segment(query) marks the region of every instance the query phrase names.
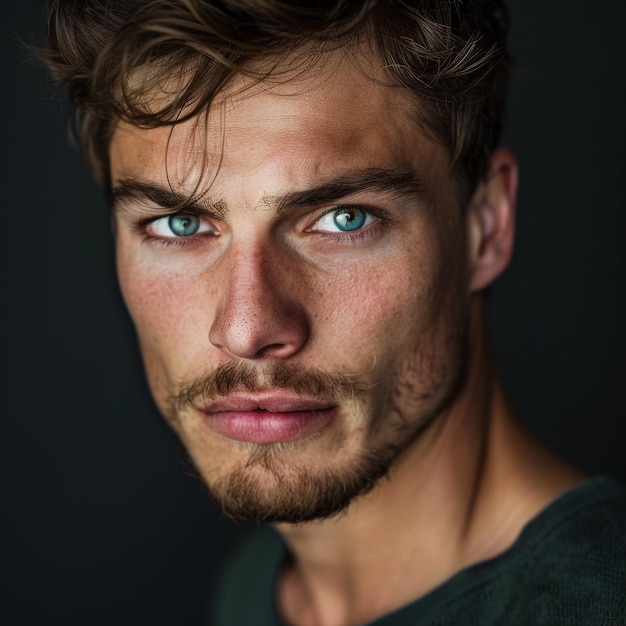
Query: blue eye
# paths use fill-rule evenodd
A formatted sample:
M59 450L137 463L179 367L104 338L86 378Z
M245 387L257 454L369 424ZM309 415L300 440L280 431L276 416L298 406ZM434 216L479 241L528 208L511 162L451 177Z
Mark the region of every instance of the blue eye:
M189 215L172 215L167 218L167 223L169 228L173 234L179 237L186 237L197 233L200 227L200 220L198 217Z
M353 207L348 208L343 208L333 213L333 219L338 228L343 231L352 231L362 227L366 219L366 215L364 211L359 208Z
M354 232L372 223L375 219L365 210L357 206L341 206L327 213L317 220L315 226L315 230L330 232Z
M175 239L188 238L197 234L218 234L216 230L209 221L198 216L190 214L180 213L160 218L151 222L148 229L152 235L162 239Z

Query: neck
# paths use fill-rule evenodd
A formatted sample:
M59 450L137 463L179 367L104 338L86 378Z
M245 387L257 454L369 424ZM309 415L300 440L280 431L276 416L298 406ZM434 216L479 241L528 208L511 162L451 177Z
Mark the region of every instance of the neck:
M372 492L352 503L348 510L335 518L298 527L283 526L279 528L289 546L294 560L280 580L278 602L288 623L300 626L333 626L364 623L422 597L462 569L503 552L512 545L526 523L557 496L584 478L546 450L519 425L506 401L488 350L483 322L482 301L474 307L469 375L449 412L438 421L398 458L389 474Z

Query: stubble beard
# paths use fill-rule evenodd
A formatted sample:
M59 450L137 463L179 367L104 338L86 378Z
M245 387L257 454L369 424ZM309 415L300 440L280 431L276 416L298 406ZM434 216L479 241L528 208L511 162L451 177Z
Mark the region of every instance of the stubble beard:
M397 453L394 448L365 452L338 467L313 471L308 468L285 461L280 447L270 443L265 449L252 452L249 460L212 484L204 481L210 496L227 516L241 522L301 524L330 518L344 511L355 498L369 492L388 471Z
M399 377L396 385L387 387L391 391L379 403L378 417L372 420L370 431L389 429L393 437L373 437L372 445L327 468L313 470L293 460L298 458L298 443L247 444L247 459L237 465L225 475L217 478L202 470L202 459L189 458L192 468L204 484L210 497L225 515L238 522L301 524L328 519L344 512L355 499L368 493L386 476L401 453L443 413L456 394L461 378L463 358L449 368L443 368L428 384L428 391L415 392L429 406L427 410L422 409L418 418L407 415L407 407L397 400L399 396L405 397L415 382L406 370L391 374ZM359 397L365 390L348 377L283 365L264 372L264 378L270 387L287 389L320 397ZM212 375L195 380L184 386L171 400L172 410L180 410L211 398L242 390L255 391L262 388L254 369L241 365L219 367ZM335 456L340 456L343 450L340 445Z

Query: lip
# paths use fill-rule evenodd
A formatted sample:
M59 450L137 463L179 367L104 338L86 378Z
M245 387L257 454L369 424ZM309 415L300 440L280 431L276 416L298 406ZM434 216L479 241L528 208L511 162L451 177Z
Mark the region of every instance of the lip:
M203 408L203 412L210 414L227 411L253 411L260 410L278 413L285 412L325 410L335 404L318 398L314 398L281 391L273 392L249 393L234 393L211 402Z
M287 392L276 391L257 393L237 393L212 401L202 409L207 425L219 434L233 440L252 443L265 444L293 441L307 437L325 428L336 414L336 405L328 401L297 395Z

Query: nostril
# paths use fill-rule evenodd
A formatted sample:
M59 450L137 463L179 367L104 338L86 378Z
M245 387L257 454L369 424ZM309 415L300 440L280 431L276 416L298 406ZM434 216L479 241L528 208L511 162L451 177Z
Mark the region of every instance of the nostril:
M272 357L279 358L284 355L282 353L290 351L289 346L279 343L276 343L261 347L254 356L254 358Z

